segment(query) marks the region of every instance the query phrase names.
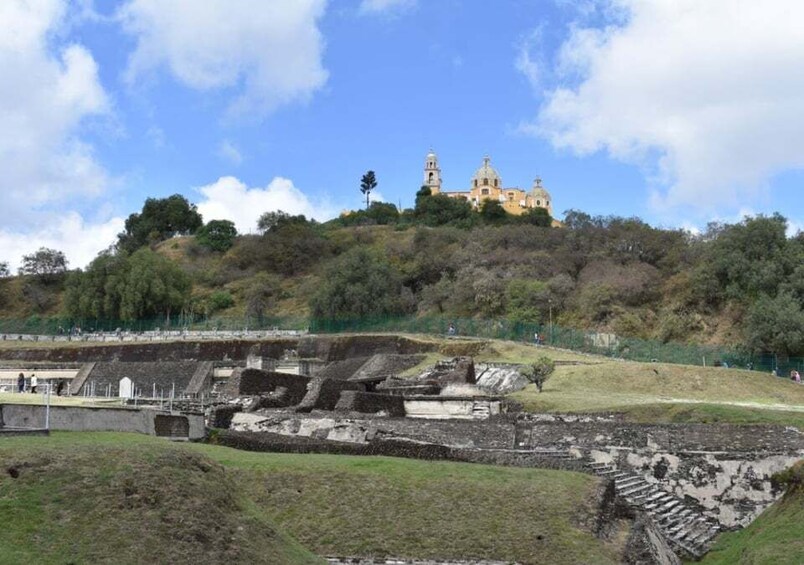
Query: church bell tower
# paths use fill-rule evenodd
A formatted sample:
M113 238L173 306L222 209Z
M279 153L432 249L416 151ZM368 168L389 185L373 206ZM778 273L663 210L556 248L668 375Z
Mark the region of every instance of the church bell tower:
M438 159L432 148L426 157L424 171L424 178L423 185L427 186L430 188L432 196L441 192L441 172L438 166Z

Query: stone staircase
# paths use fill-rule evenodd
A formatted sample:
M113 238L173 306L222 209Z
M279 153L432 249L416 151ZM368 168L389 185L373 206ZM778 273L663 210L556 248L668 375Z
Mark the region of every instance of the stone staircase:
M620 470L612 463L588 463L587 468L598 476L613 480L616 493L630 505L647 513L653 520L671 546L677 553L698 559L707 552L713 539L720 532L720 525L715 521L705 516L697 509L689 505L682 499L664 490L657 484L648 482L638 473Z

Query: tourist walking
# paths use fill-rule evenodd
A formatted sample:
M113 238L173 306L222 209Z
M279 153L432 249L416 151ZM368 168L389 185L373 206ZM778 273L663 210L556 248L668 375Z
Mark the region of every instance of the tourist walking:
M24 373L20 372L18 376L17 381L18 394L19 393L24 393L25 387L25 380Z
M34 395L37 391L37 388L38 380L35 374L32 374L31 379L31 388L30 392Z

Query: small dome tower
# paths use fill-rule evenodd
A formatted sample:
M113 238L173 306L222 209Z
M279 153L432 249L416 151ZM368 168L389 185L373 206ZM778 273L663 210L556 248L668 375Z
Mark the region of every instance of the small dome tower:
M476 188L487 187L501 189L502 187L502 182L500 177L496 170L490 165L490 158L485 155L483 164L475 173L475 174L472 178L472 183L471 188Z
M424 178L423 185L429 187L433 195L437 194L441 192L441 172L438 164L438 160L437 156L431 148L426 157L424 171Z
M534 181L530 196L532 202L531 206L536 207L543 208L547 210L551 217L553 217L551 194L542 186L542 179L538 176Z

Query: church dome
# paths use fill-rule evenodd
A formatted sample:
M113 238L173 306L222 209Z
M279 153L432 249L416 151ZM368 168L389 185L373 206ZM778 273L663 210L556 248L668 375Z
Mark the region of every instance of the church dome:
M490 166L490 158L486 156L483 164L476 172L472 179L472 187L489 186L501 188L502 184L500 176L494 168Z
M542 185L542 179L538 177L535 180L530 194L537 206L548 208L550 207L551 195Z

